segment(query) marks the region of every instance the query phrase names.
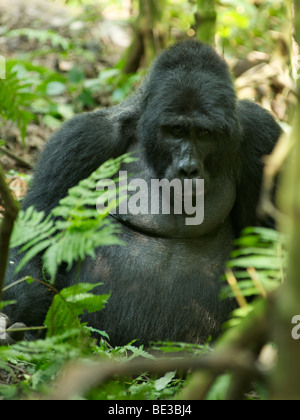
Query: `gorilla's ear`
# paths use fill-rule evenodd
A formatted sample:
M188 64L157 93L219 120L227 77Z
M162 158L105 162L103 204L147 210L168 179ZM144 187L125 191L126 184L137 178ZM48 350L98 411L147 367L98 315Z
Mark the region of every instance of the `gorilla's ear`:
M134 113L129 112L129 113L126 112L120 116L118 122L118 137L121 144L122 150L125 146L125 152L130 146L130 145L134 143L136 139L136 129L138 118L136 114Z
M117 125L117 136L119 145L122 150L125 146L126 150L136 139L136 128L140 117L142 113L143 105L142 101L143 99L143 90L141 86L137 91L119 105L112 108L110 108L110 113L109 117L112 122Z
M250 101L243 100L238 102L237 109L238 118L241 126L241 131L240 166L241 168L240 177L237 188L237 197L235 206L232 213L232 220L236 235L239 235L240 231L248 226L254 226L261 225L269 227L273 227L274 223L271 219L262 220L258 220L257 209L261 191L264 166L263 161L263 157L272 153L274 147L281 134L281 129L270 113L255 103Z

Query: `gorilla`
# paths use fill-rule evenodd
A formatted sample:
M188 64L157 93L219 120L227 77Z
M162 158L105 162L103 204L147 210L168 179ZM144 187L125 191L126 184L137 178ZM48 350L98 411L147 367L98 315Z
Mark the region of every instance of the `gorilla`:
M263 170L263 156L271 153L280 135L280 127L269 113L251 101L237 99L228 66L212 47L194 40L177 42L158 56L144 81L137 91L120 105L81 114L66 122L47 144L37 165L31 187L23 204L23 209L33 206L47 215L67 194L68 190L86 178L107 160L131 151L138 157L137 161L121 169L139 174L149 187L153 179L192 181L192 199L197 199L196 180L204 180L204 219L201 224L191 225L186 223L186 214L177 214L172 206L169 215L161 211L150 214L119 214L111 216L121 229L120 237L127 246L110 245L97 249L95 259L88 258L82 263L79 282L103 283L93 292L101 294L112 292L104 311L84 315L82 320L93 327L107 332L112 345L124 345L134 339L146 345L153 341L166 340L204 344L209 337L216 338L234 305L233 300L220 300L221 277L233 247L233 241L245 226L268 225L272 222L258 220L256 209L259 200ZM17 300L16 304L6 307L5 312L12 322L22 322L29 326L41 326L54 295L48 288L38 283L29 285L22 283L6 291L4 300ZM17 251L13 249L7 274L7 284L28 275L40 280L45 275L40 255L33 259L16 278L14 270L20 258ZM59 270L55 284L58 289L74 284L77 274L77 265L69 272L63 265ZM159 196L150 199L161 200Z

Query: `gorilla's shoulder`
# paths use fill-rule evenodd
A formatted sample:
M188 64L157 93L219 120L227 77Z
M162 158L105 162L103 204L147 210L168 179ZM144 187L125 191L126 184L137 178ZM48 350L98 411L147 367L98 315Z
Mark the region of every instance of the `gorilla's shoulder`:
M48 144L56 144L66 141L70 142L77 141L83 137L87 142L91 136L94 139L97 134L100 138L103 133L106 136L112 136L114 135L118 125L118 119L113 117L113 108L108 109L104 108L91 112L87 112L76 115L72 118L64 123L59 131L53 136Z
M141 113L141 96L139 91L138 91L120 104L107 108L103 108L90 112L85 112L77 115L64 123L59 131L51 138L46 147L49 148L56 148L60 143L73 142L79 143L83 141L87 146L91 141L95 146L95 139L108 145L110 141L115 144L117 139L119 139L121 131L125 129L124 125L137 120Z
M243 134L242 139L243 147L248 147L252 150L247 152L248 158L252 155L259 155L259 159L263 154L270 154L272 151L281 134L281 128L274 118L271 113L256 103L250 100L239 100L237 103L237 115L241 125Z

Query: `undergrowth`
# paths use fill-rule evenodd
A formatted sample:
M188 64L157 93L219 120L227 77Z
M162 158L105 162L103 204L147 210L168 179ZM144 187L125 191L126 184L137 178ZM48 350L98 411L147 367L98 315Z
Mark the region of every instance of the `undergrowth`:
M195 356L213 351L210 345L200 346L183 343L153 343L151 350L137 345L134 341L125 346L113 348L109 343L109 338L105 331L99 331L89 327L80 321L83 311L94 312L101 311L109 300L109 295L93 295L94 284L79 283L56 293L44 323L46 330L46 338L31 342L23 341L10 346L0 346L0 399L45 398L51 391L66 364L80 360L86 362L118 360L123 363L138 358L151 360L166 353L174 355L183 353ZM95 208L99 193L96 188L99 179L113 177L118 171L122 163L129 163L134 159L130 154L116 160L112 160L102 166L88 178L70 190L68 195L52 213L47 217L31 208L21 213L15 227L11 245L21 247L24 257L19 268L24 266L28 261L42 251L45 270L48 274L49 287L55 288L55 278L58 267L64 262L71 268L73 264L82 261L88 255L94 257L96 247L114 244L124 246L118 238L118 230L107 217L109 208L99 213ZM254 303L245 299L250 297L262 299L282 283L286 264L286 254L283 237L272 229L248 228L237 242L231 260L228 264L226 278L236 279L228 286L224 283L222 298L234 296L241 305L234 313L226 328L232 328L251 312ZM90 390L82 398L94 400L109 400L140 399L145 400L174 399L190 376L176 370L162 375L150 375L145 372L136 377L116 378ZM208 399L222 399L226 392L230 374L222 375L208 395ZM30 282L34 280L28 278L21 280Z

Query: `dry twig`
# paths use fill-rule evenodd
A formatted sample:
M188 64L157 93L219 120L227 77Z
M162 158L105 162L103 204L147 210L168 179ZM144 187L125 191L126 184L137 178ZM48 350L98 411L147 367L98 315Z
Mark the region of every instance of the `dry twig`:
M18 203L14 199L6 182L4 173L0 165L0 196L5 209L4 213L4 217L0 229L0 302L2 299L2 292L4 284L5 275L7 264L9 249L10 238L12 233L13 227L18 214L19 208Z

